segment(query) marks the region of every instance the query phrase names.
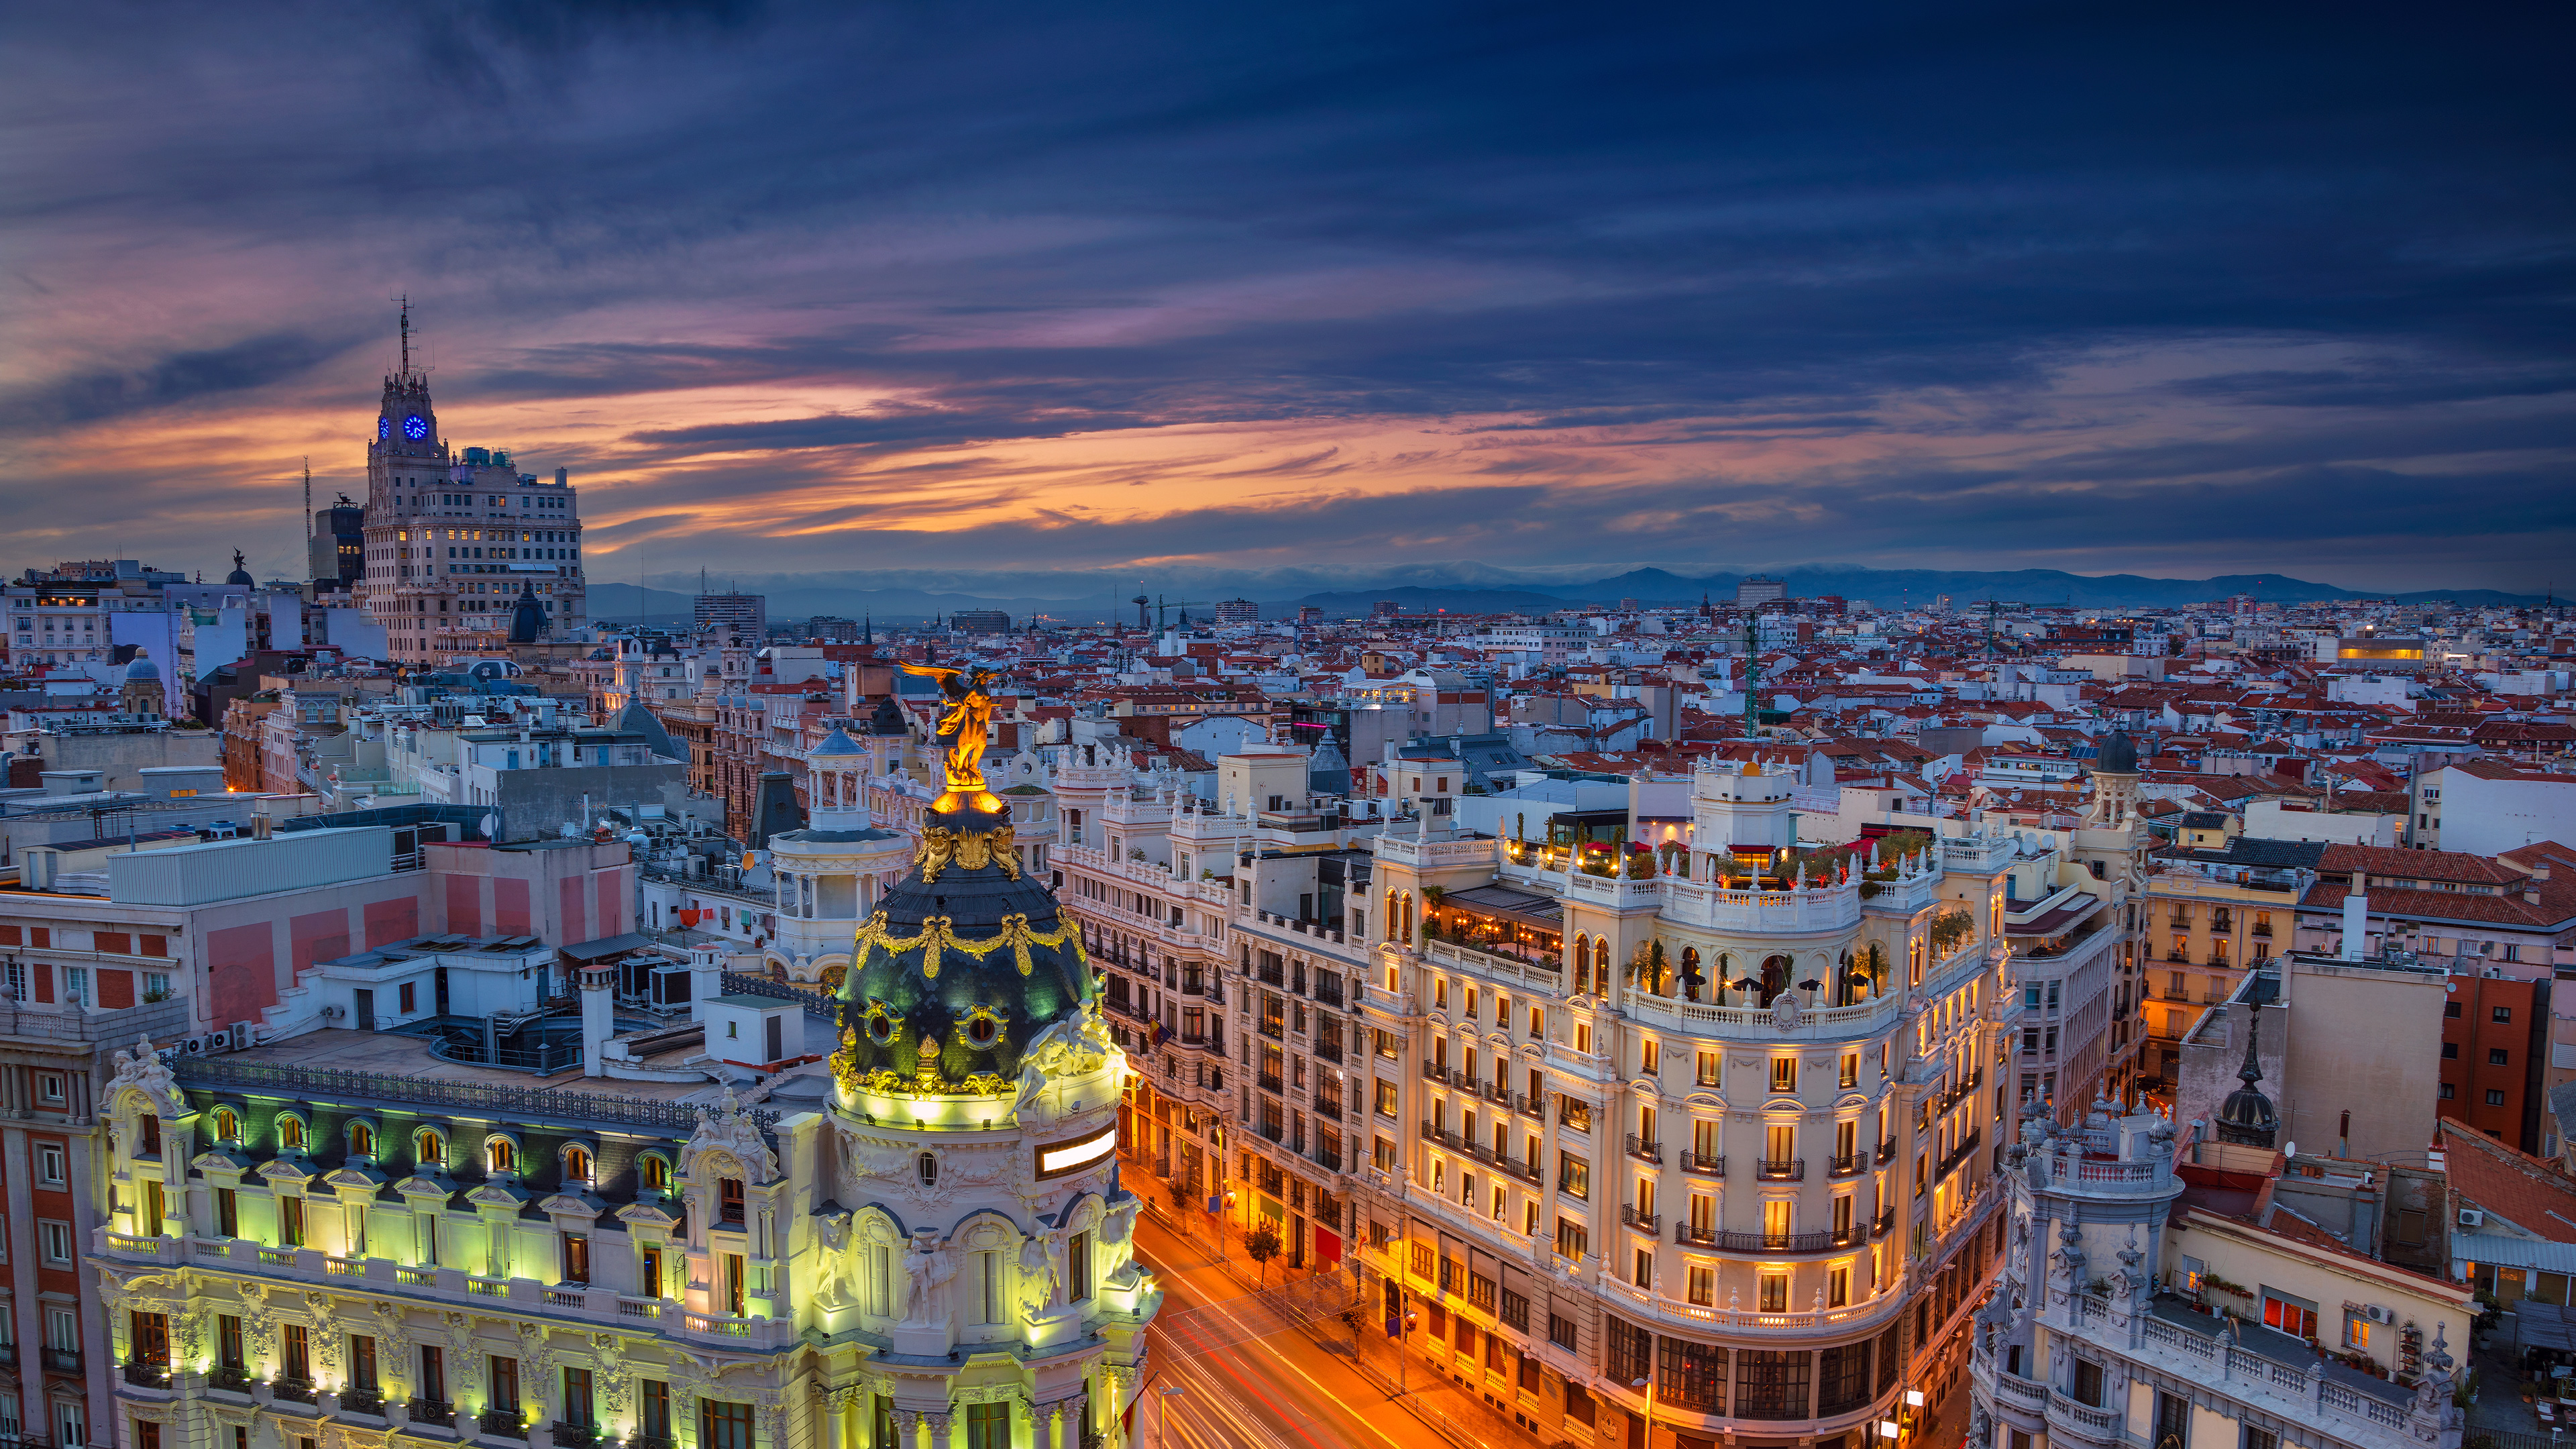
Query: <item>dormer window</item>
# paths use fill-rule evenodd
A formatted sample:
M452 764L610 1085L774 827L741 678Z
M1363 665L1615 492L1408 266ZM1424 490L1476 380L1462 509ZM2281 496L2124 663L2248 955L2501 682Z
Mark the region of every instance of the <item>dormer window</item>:
M442 1134L434 1130L422 1130L415 1138L415 1160L418 1167L426 1171L440 1171L446 1167L446 1145Z
M240 1134L238 1113L228 1107L219 1107L214 1111L212 1120L214 1136L218 1142L229 1143L238 1141Z
M657 1154L646 1154L640 1160L640 1180L645 1191L657 1193L668 1193L670 1168L668 1162Z
M370 1158L375 1154L376 1135L373 1128L364 1122L350 1124L348 1131L348 1150L351 1157Z
M277 1120L277 1132L279 1149L283 1152L294 1153L305 1151L307 1142L306 1125L298 1118L290 1114L281 1114Z
M593 1158L586 1148L576 1145L565 1148L563 1160L564 1174L567 1181L588 1184L593 1177Z
M487 1168L492 1175L503 1176L514 1173L516 1164L516 1147L508 1138L494 1137L487 1142Z

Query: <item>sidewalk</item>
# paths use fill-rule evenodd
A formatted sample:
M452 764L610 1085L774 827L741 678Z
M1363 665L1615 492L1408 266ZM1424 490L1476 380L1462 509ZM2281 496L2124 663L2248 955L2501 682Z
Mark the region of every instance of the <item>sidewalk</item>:
M1398 1402L1429 1430L1466 1449L1512 1449L1569 1443L1564 1434L1514 1423L1511 1403L1496 1390L1499 1411L1482 1397L1482 1371L1463 1367L1458 1371L1475 1389L1451 1380L1448 1355L1435 1360L1422 1352L1426 1333L1418 1325L1412 1333L1412 1352L1402 1354L1384 1332L1379 1280L1372 1264L1351 1323L1327 1319L1298 1330L1304 1340L1342 1363L1382 1398ZM1236 1293L1260 1292L1328 1273L1348 1282L1348 1267L1286 1269L1283 1256L1270 1262L1266 1282L1243 1248L1245 1234L1237 1225L1197 1210L1182 1224L1174 1224L1167 1183L1142 1162L1122 1157L1121 1173L1127 1189L1145 1200L1147 1212L1157 1225L1183 1239L1195 1253L1162 1265L1211 1298L1222 1298L1228 1286Z

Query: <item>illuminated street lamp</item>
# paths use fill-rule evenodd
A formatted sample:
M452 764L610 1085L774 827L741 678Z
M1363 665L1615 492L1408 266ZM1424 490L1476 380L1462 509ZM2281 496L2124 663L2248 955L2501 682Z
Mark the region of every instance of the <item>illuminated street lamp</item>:
M1159 1387L1156 1392L1159 1400L1156 1424L1156 1438L1158 1447L1167 1443L1168 1417L1172 1407L1170 1400L1185 1393L1186 1385L1175 1384Z
M1645 1449L1653 1449L1653 1417L1655 1402L1655 1387L1649 1378L1641 1377L1633 1381L1632 1387L1645 1390L1646 1400L1645 1433Z

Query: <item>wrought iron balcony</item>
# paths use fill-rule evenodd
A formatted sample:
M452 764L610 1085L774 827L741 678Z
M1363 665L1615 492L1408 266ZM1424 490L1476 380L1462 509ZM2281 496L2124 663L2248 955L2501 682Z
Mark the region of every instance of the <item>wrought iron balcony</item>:
M1660 1142L1643 1139L1636 1134L1628 1134L1626 1138L1626 1150L1631 1156L1660 1166L1664 1161Z
M1680 1165L1685 1172L1722 1178L1726 1175L1726 1158L1723 1154L1714 1156L1705 1156L1686 1151L1681 1154Z
M1621 1221L1629 1227L1651 1234L1658 1233L1660 1229L1660 1215L1642 1212L1633 1205L1623 1205L1621 1209Z
M1787 1181L1802 1181L1805 1174L1804 1159L1772 1160L1765 1159L1759 1162L1757 1176L1762 1180Z
M1829 1176L1848 1176L1862 1172L1867 1168L1869 1160L1867 1153L1856 1153L1850 1155L1836 1156L1829 1159Z
M125 1383L133 1386L163 1389L170 1387L171 1373L169 1364L165 1362L129 1362L122 1365L122 1376Z
M270 1383L272 1399L311 1404L317 1402L318 1392L314 1383L308 1379L295 1379L282 1377Z

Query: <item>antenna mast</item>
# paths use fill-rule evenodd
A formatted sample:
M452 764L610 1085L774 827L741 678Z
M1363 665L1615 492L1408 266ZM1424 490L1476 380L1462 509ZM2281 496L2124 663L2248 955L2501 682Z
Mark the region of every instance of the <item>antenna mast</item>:
M309 540L313 533L313 512L311 504L311 476L309 462L309 454L303 460L302 478L304 522Z
M400 300L401 374L407 379L411 372L409 357L409 333L407 293Z

